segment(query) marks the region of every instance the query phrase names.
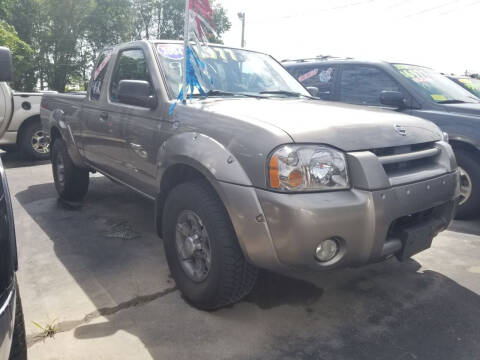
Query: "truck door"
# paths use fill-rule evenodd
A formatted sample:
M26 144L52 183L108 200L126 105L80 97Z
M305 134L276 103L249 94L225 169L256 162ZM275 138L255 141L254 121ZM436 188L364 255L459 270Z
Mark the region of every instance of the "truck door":
M348 64L341 67L339 83L339 101L346 103L371 106L387 107L380 102L380 95L382 91L395 91L403 94L409 105L405 111L410 112L409 108L411 108L412 98L409 94L395 79L382 69L376 66L359 64Z
M149 53L141 48L124 49L119 52L118 59L112 77L110 88L110 98L108 110L110 121L124 122L125 130L123 141L118 145L122 147L121 153L124 166L121 180L148 195L153 194L156 170L156 160L161 122L157 110L122 103L117 97L118 87L122 80L138 80L150 82L151 95L155 95L155 87L152 81L152 72L149 66L156 63L155 58L148 58Z
M116 178L122 173L122 169L125 167L123 163L125 143L123 139L124 129L124 123L123 119L110 116L108 112L108 72L111 65L112 54L111 51L105 51L100 55L93 73L89 89L88 96L82 111L82 120L83 129L80 143L83 148L84 155L90 163L107 173L107 174Z

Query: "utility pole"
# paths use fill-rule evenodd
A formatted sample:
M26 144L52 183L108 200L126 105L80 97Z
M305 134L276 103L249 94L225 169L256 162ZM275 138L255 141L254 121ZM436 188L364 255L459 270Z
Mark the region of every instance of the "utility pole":
M238 15L239 18L242 22L242 32L241 43L241 47L244 48L245 46L245 19L246 17L245 12L239 12Z

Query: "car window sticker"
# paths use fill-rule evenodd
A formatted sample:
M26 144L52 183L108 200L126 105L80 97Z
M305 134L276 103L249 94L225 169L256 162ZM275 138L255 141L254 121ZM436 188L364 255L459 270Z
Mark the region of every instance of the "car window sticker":
M460 78L459 81L468 88L474 90L480 90L480 85L476 85L471 79L465 78Z
M326 70L323 70L319 75L319 79L321 83L329 83L331 80L333 75L334 69L331 67Z
M441 94L431 94L432 99L436 101L443 101L447 100L446 96L445 96Z
M97 68L95 71L93 79L96 80L104 68L105 68L109 61L112 55L111 51L110 53L107 54L105 58L102 62Z
M303 75L301 75L298 79L299 82L303 82L309 79L318 74L318 70L317 68L308 72Z
M173 60L183 60L184 56L184 50L183 45L178 44L158 44L157 47L159 54L168 59Z

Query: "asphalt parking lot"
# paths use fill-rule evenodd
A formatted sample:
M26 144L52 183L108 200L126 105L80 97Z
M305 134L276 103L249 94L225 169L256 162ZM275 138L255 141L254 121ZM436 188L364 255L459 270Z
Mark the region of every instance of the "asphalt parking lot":
M326 360L349 359L393 359L398 360L431 359L480 359L480 220L454 223L450 230L436 238L433 248L404 263L393 260L364 268L318 274L303 274L296 280L263 272L253 293L243 302L217 312L202 312L194 309L183 300L169 275L161 241L156 235L153 222L153 204L133 192L97 175L92 178L89 194L82 206L67 206L57 201L49 163L25 163L3 155L14 206L20 267L18 275L25 315L30 359L197 359L305 359ZM41 331L33 322L43 325L56 324L57 332L53 338L41 338Z

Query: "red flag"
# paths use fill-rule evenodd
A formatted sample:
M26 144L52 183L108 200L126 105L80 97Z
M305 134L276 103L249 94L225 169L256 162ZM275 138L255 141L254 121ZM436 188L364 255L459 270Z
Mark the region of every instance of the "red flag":
M213 11L209 0L190 0L189 5L190 12L196 25L196 29L193 30L197 38L203 43L207 42L206 33L204 27L208 29L210 32L214 33Z

